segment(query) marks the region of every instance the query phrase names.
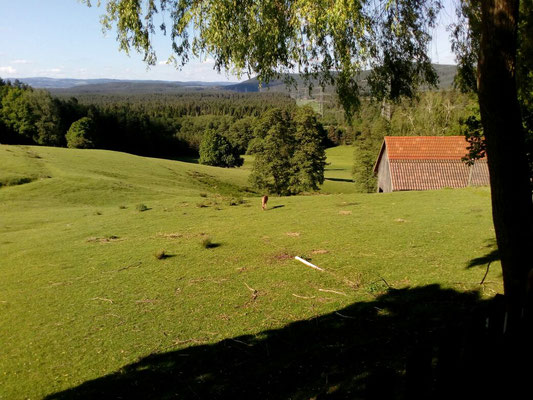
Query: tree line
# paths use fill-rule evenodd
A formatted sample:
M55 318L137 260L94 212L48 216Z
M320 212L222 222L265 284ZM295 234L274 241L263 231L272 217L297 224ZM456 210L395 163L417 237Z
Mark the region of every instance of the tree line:
M76 97L68 97L74 92L53 96L47 91L34 89L19 82L5 82L0 79L0 143L31 144L85 148L100 148L127 152L140 155L173 158L184 156L200 157L200 162L225 167L241 166L241 156L247 152L252 139L266 136L259 130L264 125L263 116L273 109L281 109L286 127L291 126L298 109L294 100L284 94L274 93L195 92L172 94L90 94L78 93ZM470 93L462 93L456 90L422 92L414 99L402 99L393 103L372 101L368 98L362 98L358 110L350 120L346 119L341 106L332 99L319 105L321 113L313 116L320 125L321 144L326 147L341 144L354 144L354 180L360 192L372 192L376 189L373 166L384 136L389 135L453 135L468 133L470 137L480 139L475 133L476 120L479 126L479 112L475 97ZM292 192L285 188L282 192Z
M53 97L48 91L34 89L18 81L11 82L0 79L0 143L97 148L122 151L140 155L173 158L186 155L197 155L202 134L208 129L231 131L237 142L242 130L251 124L253 120L269 109L276 107L289 108L294 106L294 101L285 95L279 94L196 93L160 96L96 95L80 95L76 97Z

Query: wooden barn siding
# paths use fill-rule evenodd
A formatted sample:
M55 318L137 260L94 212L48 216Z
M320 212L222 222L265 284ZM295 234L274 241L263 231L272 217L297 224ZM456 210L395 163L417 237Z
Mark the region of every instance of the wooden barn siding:
M385 151L384 151L378 167L378 180L377 191L388 192L392 192L393 188L392 187L391 176L390 172L389 161L387 152L385 147Z

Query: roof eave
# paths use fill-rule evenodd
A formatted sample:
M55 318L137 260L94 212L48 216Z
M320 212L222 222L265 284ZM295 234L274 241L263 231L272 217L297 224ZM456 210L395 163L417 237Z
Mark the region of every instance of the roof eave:
M383 141L379 154L373 169L374 175L376 175L378 170L379 165L384 152L386 145L386 141L384 137Z

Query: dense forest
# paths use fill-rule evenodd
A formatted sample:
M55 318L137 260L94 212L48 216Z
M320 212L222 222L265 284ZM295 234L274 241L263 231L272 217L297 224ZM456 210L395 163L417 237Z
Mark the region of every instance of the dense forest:
M260 93L248 94L228 92L208 92L165 95L80 95L76 97L52 96L49 92L32 88L19 82L5 82L0 79L0 143L15 144L32 144L53 146L90 147L122 151L140 155L171 158L197 154L203 131L213 129L234 137L238 141L237 136L248 135L250 127L255 119L267 110L275 107L290 108L295 106L294 100L283 94L266 94ZM68 141L68 130L76 127L76 134L84 136L86 140ZM73 124L83 118L85 123ZM243 143L237 143L244 153Z

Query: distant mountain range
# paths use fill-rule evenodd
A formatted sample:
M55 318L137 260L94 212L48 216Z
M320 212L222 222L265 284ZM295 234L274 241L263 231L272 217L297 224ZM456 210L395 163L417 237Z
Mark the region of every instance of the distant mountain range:
M304 82L303 78L296 74L291 74L292 78L294 78L297 87L287 87L283 79L273 80L259 88L259 81L255 78L250 79L236 84L231 84L224 86L223 90L231 90L241 92L256 92L260 91L281 92L289 93L297 95L306 91L308 85ZM453 82L457 69L457 65L432 64L439 78L438 89L448 89L453 86ZM359 78L363 87L370 71L362 71ZM330 93L334 91L333 86L327 86L324 89L324 93ZM321 92L321 89L317 81L313 81L313 85L317 92Z
M18 78L18 80L35 88L48 89L52 94L65 95L88 94L139 94L160 93L164 94L181 93L188 91L216 91L220 90L242 92L277 92L289 94L293 97L298 98L308 97L307 85L298 74L292 74L297 87L287 87L282 79L272 81L259 87L259 82L255 77L239 83L223 82L212 82L192 81L188 82L174 81L148 80L86 79L61 79L42 77ZM452 87L457 68L455 65L449 65L433 64L439 78L439 89L447 89ZM364 70L360 76L363 88L369 72ZM314 95L323 93L316 80L312 83L316 89ZM328 86L324 89L323 94L332 94L334 90L333 86ZM15 78L5 78L14 82Z
M155 88L159 87L168 89L172 88L195 87L220 87L234 84L230 82L213 82L191 81L184 82L180 81L146 80L136 80L104 79L82 79L60 78L38 77L30 77L28 78L6 78L6 80L14 81L16 79L35 88L48 89L78 89L91 91L91 87L96 92L103 90L106 86L111 93L115 90L132 89L138 87L143 91L149 88Z

